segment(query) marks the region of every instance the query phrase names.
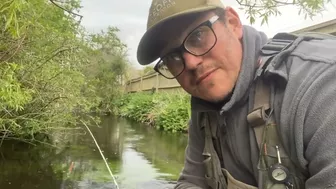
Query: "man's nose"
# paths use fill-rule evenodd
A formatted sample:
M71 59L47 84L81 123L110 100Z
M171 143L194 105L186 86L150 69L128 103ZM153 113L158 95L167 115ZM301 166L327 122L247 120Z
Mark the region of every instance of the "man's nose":
M182 56L183 56L185 63L186 69L192 70L197 68L198 65L202 63L203 59L203 57L201 56L196 56L192 54L191 54L188 52L183 52Z

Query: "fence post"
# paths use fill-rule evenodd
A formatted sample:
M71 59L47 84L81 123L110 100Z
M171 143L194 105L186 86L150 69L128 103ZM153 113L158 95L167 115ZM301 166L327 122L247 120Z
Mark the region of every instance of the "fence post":
M159 84L159 75L157 71L156 73L156 92L158 92Z
M131 87L132 83L132 82L130 79L126 84L126 90L128 94L131 90L132 85Z
M143 76L141 74L140 79L140 90L142 93L143 89Z

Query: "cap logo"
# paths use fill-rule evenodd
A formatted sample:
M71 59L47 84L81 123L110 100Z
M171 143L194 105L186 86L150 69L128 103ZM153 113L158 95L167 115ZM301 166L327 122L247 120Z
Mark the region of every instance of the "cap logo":
M165 10L175 5L176 4L175 0L161 0L163 1L159 1L153 2L153 3L150 15L151 20L156 20L159 15L163 13L161 12L167 11Z

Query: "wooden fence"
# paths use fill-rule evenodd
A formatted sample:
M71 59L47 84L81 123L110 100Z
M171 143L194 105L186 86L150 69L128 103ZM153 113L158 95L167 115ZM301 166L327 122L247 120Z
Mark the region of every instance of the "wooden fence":
M130 93L142 91L157 92L162 92L160 91L169 92L175 92L179 91L180 92L184 92L180 85L176 80L177 79L168 79L159 74L155 72L156 73L150 73L146 75L136 78L130 80L126 82L125 86L126 88L126 92Z

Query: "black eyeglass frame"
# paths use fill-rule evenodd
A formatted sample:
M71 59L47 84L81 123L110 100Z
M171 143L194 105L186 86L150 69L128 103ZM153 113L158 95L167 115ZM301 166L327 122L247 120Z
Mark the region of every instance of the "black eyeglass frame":
M174 79L181 75L185 69L185 61L182 55L182 53L187 52L195 56L202 56L206 54L213 49L217 42L217 37L214 30L213 31L212 25L219 19L219 15L215 15L208 20L204 22L199 25L188 34L179 47L175 48L169 52L165 55L161 57L154 67L154 70L164 77L168 79ZM206 51L205 52L201 54L197 54L193 53L186 48L185 45L186 40L188 39L191 34L202 26L206 26L210 28L211 32L212 31L215 38L214 44ZM158 67L160 62L164 60L163 59L171 54L173 53L177 53L180 54L181 60L182 58L183 68L180 73L175 76L171 77L167 77L167 76L160 72Z

